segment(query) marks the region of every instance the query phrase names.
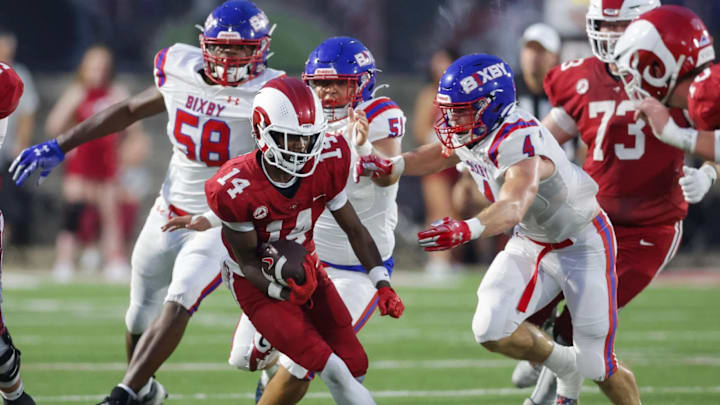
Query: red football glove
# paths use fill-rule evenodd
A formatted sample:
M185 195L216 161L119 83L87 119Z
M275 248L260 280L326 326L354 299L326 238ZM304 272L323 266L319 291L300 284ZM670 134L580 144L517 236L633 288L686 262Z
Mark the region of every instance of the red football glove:
M360 177L369 177L376 178L391 175L395 163L393 160L384 158L372 154L370 155L362 156L357 159L355 165L355 169L353 173L353 177L356 184L359 182Z
M319 265L319 260L315 254L307 254L303 263L303 267L305 271L305 284L299 285L292 279L288 279L287 282L291 290L289 297L289 301L300 306L305 304L310 298L314 292L318 284L317 279L317 269Z
M471 232L466 221L458 220L449 217L445 217L441 221L437 221L431 224L431 227L418 233L418 241L420 245L424 250L429 251L447 250L469 241L471 237Z
M402 314L405 308L401 299L391 287L386 286L378 289L378 305L381 315L389 315L394 318L399 318Z

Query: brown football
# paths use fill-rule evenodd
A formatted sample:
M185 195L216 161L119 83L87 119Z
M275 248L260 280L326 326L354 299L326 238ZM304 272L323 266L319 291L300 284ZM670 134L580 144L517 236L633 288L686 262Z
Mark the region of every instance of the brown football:
M261 248L261 254L262 270L264 275L269 281L278 283L284 286L288 286L287 280L292 278L297 284L301 285L305 283L305 273L303 267L303 262L307 253L306 249L302 245L290 240L279 240L274 242L264 243Z

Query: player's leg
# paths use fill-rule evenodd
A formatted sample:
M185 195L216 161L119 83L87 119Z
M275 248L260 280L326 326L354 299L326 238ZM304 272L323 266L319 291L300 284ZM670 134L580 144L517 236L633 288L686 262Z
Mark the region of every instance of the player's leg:
M24 386L20 374L20 362L21 352L14 345L4 322L4 315L0 309L0 392L6 404L25 405L34 405L35 403L31 397L24 391ZM2 241L4 230L4 217L0 211L0 275L2 272L2 254L3 250ZM0 291L0 302L2 302L1 289Z
M78 242L76 236L79 229L82 215L86 207L85 182L82 178L76 175L67 175L63 180L63 198L64 200L62 214L61 228L56 238L56 257L53 269L53 277L60 282L69 282L75 274L74 256Z
M225 252L220 240L220 227L203 232L179 231L184 240L175 261L171 281L160 316L152 322L139 341L122 382L142 396L146 390L150 390L154 382L149 379L173 352L181 340L190 317L198 308L202 300L222 283L220 272Z
M538 273L535 287L524 312L517 309L521 297L533 274L537 258L541 247L526 239L513 236L504 250L497 255L478 288L478 303L472 325L476 341L491 351L503 354L512 358L538 362L548 367L562 379L573 379L577 369L574 348L556 345L550 337L528 322L523 322L528 316L546 305L555 298L560 290L560 285L556 280L557 266L548 262L548 256L544 259Z
M294 361L306 369L317 372L326 384L336 402L344 404L375 404L369 392L356 380L345 362L336 355L314 326L305 310L286 301L279 301L267 297L244 278L234 273L230 273L230 281L234 297L260 333L280 351L286 354ZM320 281L312 300L321 288L326 289L331 283L324 283L322 288Z
M572 314L574 344L577 349L577 361L578 369L583 377L593 379L614 404L640 404L639 393L632 371L618 364L614 351L614 341L617 324L617 301L616 296L617 276L615 271L616 243L612 226L605 215L601 214L593 222L593 228L588 228L579 243L587 252L581 257L585 264L582 269L578 267L576 261L568 260L565 264L568 276L563 288L569 310ZM562 394L559 386L558 395Z

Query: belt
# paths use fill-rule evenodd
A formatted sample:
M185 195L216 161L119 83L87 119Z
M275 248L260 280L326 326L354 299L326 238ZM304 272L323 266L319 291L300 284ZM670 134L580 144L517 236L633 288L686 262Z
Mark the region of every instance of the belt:
M517 311L524 312L526 311L536 286L540 263L543 257L552 250L561 249L569 246L573 244L570 238L558 243L553 243L541 242L528 238L533 242L543 247L538 256L532 277L525 288L517 306Z

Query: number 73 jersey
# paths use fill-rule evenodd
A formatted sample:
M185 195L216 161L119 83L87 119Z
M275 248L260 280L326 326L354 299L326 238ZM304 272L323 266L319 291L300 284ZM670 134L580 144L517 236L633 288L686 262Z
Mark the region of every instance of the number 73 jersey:
M661 142L652 134L650 126L643 121L634 119L635 107L626 95L621 81L610 74L606 64L594 57L562 63L548 72L544 82L544 88L554 109L564 117L563 121L574 121L582 140L589 146L583 169L599 184L598 201L615 225L635 226L676 223L687 215L687 204L684 199L678 181L682 174L684 152ZM671 112L676 122L682 125L686 122L680 109L672 109Z
M267 68L258 76L238 86L211 85L205 82L201 73L204 67L201 49L189 45L176 44L157 53L154 65L155 84L163 96L168 114L167 134L173 146L173 153L161 192L167 202L189 213L202 213L208 209L203 189L205 181L216 172L218 167L231 158L251 151L256 147L251 132L252 100L259 89L269 80L285 73Z
M233 229L242 232L256 231L259 243L280 240L292 240L303 245L309 253L314 251L313 230L316 221L326 207L332 211L339 209L348 201L344 190L349 172L351 159L349 145L342 136L327 135L325 139L319 163L311 176L295 179L297 183L287 188L292 194L280 192L270 181L264 172L261 152L257 151L232 159L220 168L217 173L206 182L205 189L209 206L220 219ZM229 244L223 239L225 245L232 258L236 259Z

